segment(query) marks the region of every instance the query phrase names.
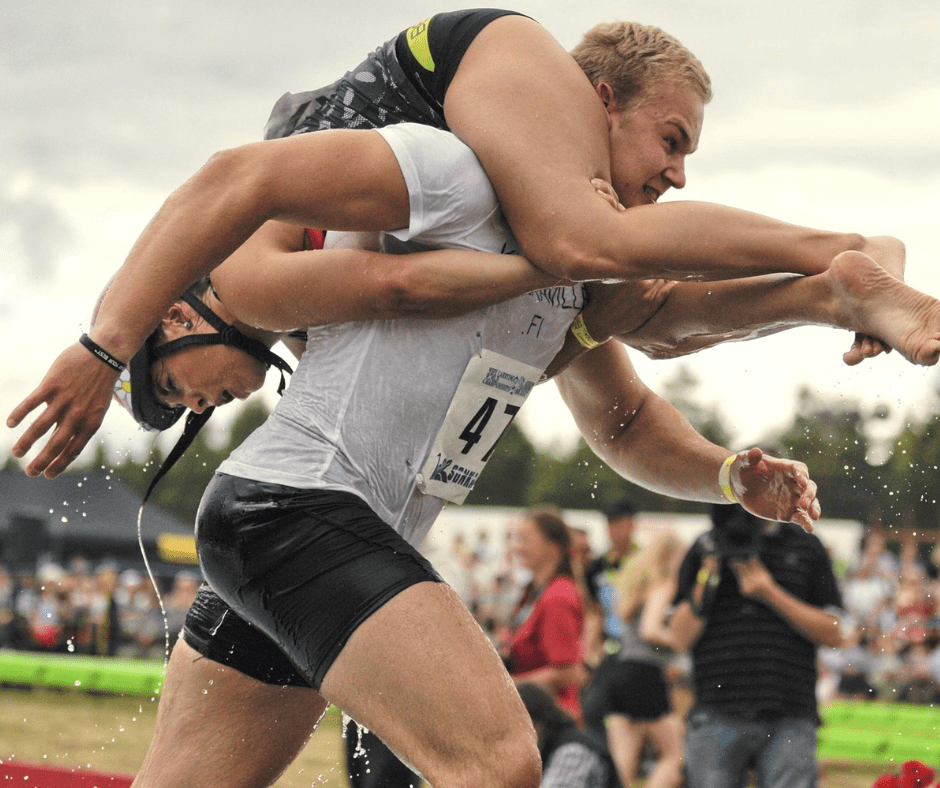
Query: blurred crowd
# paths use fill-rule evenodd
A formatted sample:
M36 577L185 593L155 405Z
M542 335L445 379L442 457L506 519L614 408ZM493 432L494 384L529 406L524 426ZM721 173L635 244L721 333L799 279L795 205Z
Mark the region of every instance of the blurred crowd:
M883 532L871 530L862 545L858 562L850 566L835 565L843 601L844 647L819 649L819 702L843 698L896 701L927 704L940 702L940 545L925 554L913 541L890 545ZM166 633L174 643L201 579L198 570L184 570L160 580L163 612L149 577L135 569L120 569L109 561L94 566L78 557L65 566L43 562L34 573L12 573L0 564L0 648L162 659L166 650ZM515 542L519 523L510 523L498 545L484 529L470 539L463 533L456 534L449 552L430 556L494 642L498 645L533 574L520 560ZM571 563L579 590L590 608L585 580L589 565L603 557L593 553L587 531L569 527ZM585 641L581 647L589 666L597 660L596 645ZM679 658L671 675L681 675L683 660ZM583 638L596 637L588 622Z
M114 562L106 561L94 566L84 558L74 558L66 566L42 561L34 572L12 571L0 565L0 648L35 651L162 660L167 653L167 636L171 647L176 640L200 582L200 575L195 571L183 570L170 577L159 579L163 609L149 577L135 569L120 569Z
M897 552L890 550L884 534L871 530L863 543L859 560L845 571L840 580L844 614L843 620L844 648L821 649L819 656L819 696L823 702L837 698L873 699L924 704L940 704L940 544L935 543L928 557L924 558L913 539L903 543Z
M820 648L818 696L821 703L844 698L940 704L940 543L935 542L927 551L912 540L889 543L884 532L873 529L863 541L858 561L850 565L833 562L843 600L842 626L845 643L841 648ZM485 529L469 540L464 534L456 534L451 550L449 583L453 584L486 632L498 643L500 630L510 622L514 607L530 579L530 572L520 564L514 545L515 528L510 523L503 543L497 546ZM583 580L591 563L602 557L594 554L586 531L570 527L572 561L577 576ZM687 660L678 657L670 674L680 679ZM591 662L592 645L586 642L582 651ZM593 636L586 622L585 638Z

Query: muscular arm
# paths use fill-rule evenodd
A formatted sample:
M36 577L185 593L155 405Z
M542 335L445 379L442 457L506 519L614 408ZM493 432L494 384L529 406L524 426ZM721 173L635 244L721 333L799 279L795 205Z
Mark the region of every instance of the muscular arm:
M297 226L270 220L213 272L213 281L224 303L242 323L275 331L346 321L411 317L434 319L462 314L557 282L557 278L540 271L522 257L453 249L402 255L389 255L355 247L303 250L304 230Z
M409 220L408 194L396 158L381 136L372 131L323 132L252 144L215 154L197 174L170 196L136 242L101 307L92 337L118 358L129 358L149 335L167 309L187 286L220 265L267 221L273 219L319 229L384 230L405 228Z
M201 171L170 197L138 240L102 303L91 337L118 359L129 360L187 285L216 268L269 220L327 229L379 231L406 227L410 217L409 195L395 155L382 137L373 131L329 131L251 145L215 155ZM398 263L389 277L378 271L379 258L363 253L337 253L326 276L327 289L321 294L312 283L302 291L280 273L272 290L232 291L227 297L240 304L247 322L287 328L330 319L347 320L356 315L412 315L421 310L418 302L430 301L435 315L451 314L443 302L455 297L460 312L541 286L546 279L521 260L500 260L492 279L465 255L451 271L441 253ZM62 353L37 389L11 413L6 425L13 428L42 403L48 405L13 446L14 456L21 457L51 428L56 427L45 446L27 467L27 474L54 477L68 466L98 428L110 402L115 373L77 343ZM259 286L266 274L243 256L240 265ZM330 295L349 283L354 304L334 301ZM276 313L294 297L302 304L283 320ZM289 264L302 267L304 259Z
M623 346L618 343L607 343L578 359L556 378L559 389L588 444L612 468L626 478L654 491L682 499L726 503L718 483L719 468L731 453L703 438L674 407L648 389L638 378ZM766 519L796 522L809 531L819 515L819 505L815 498L816 488L802 464L766 457L757 448L737 456L731 467L732 483L738 498L749 511Z

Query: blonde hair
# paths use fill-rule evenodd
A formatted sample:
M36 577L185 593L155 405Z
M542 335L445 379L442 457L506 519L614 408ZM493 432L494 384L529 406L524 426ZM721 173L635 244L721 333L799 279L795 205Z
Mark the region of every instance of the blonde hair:
M617 109L635 109L648 97L651 87L658 82L668 82L684 84L694 90L704 103L708 103L713 95L710 78L699 60L675 38L659 28L632 22L619 21L598 24L586 33L579 44L570 52L595 87L604 81L613 88Z
M685 548L684 544L672 531L658 535L648 544L631 556L621 569L619 577L618 587L620 599L617 611L621 618L628 621L632 619L642 606L650 590L670 579L670 565L674 557Z

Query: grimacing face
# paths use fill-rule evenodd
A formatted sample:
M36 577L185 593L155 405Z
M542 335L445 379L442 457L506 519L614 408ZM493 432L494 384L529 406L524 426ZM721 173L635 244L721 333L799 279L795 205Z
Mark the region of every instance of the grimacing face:
M266 368L262 362L237 348L221 345L187 347L154 363L151 370L155 393L160 400L171 407L182 405L198 413L203 412L207 407L223 405L236 399L245 399L251 394L261 388L265 380Z
M637 108L630 110L618 109L615 101L605 101L609 117L612 183L623 205L628 208L656 203L669 188L682 189L686 183L685 158L697 149L704 119L704 102L692 88L681 83L659 82L650 87L646 100ZM598 86L598 93L604 98L602 86Z

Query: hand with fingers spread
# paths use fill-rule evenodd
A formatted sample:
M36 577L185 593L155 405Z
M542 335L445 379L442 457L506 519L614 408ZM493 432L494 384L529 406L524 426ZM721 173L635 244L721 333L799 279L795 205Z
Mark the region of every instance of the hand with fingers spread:
M794 522L808 532L812 532L814 521L819 519L821 512L820 505L816 497L818 487L809 477L807 466L803 463L773 457L764 453L757 447L735 456L729 467L729 483L730 491L739 503L751 513L763 519L785 522Z
M27 466L26 473L33 478L42 474L51 479L61 473L78 455L100 426L111 401L118 372L96 357L85 347L77 343L65 350L55 361L38 387L12 411L7 420L8 428L17 428L25 417L44 403L45 408L19 438L11 450L14 457L21 458L54 426L53 431L40 452Z

